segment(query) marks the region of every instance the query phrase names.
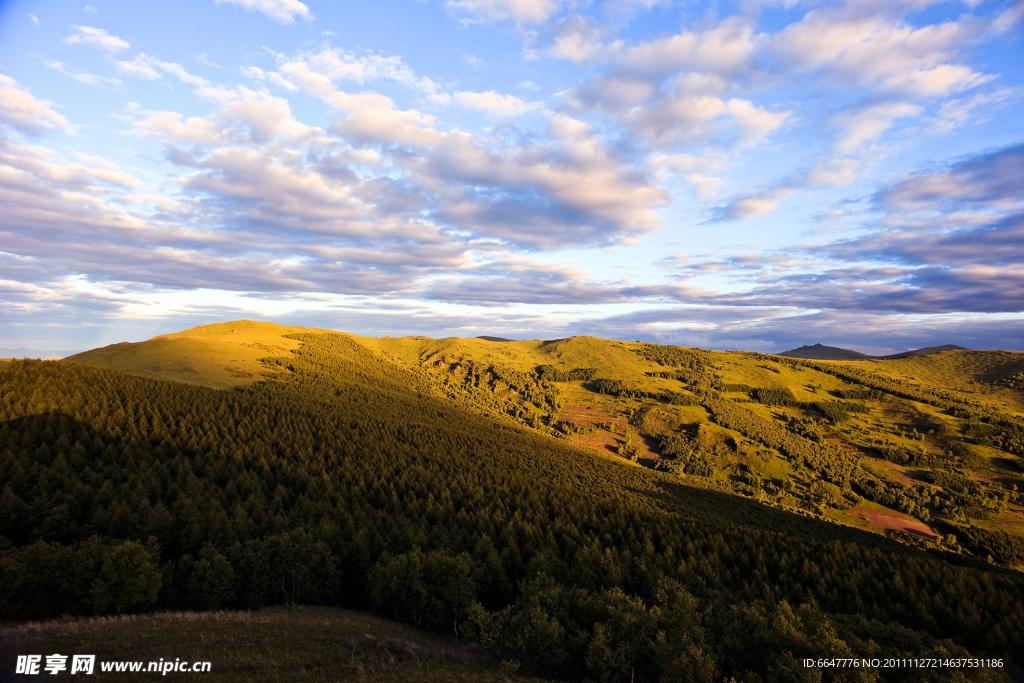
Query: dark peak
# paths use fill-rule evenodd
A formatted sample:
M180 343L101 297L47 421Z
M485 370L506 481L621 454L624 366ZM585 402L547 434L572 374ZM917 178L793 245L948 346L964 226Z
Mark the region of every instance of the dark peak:
M878 360L895 359L932 354L946 351L969 350L963 347L949 344L940 346L928 347L891 355L881 356L873 356L842 348L827 346L818 343L809 346L805 345L796 349L776 354L780 356L816 360L856 360L871 359Z
M514 340L493 336L482 335L475 338L493 342L509 342Z
M856 360L870 358L867 355L854 351L837 347L826 346L819 343L809 346L802 346L798 348L778 354L780 356L806 359L811 360Z

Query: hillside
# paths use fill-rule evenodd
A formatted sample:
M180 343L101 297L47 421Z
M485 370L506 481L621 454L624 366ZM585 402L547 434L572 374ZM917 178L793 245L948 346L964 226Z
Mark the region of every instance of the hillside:
M156 655L185 657L189 663L210 662L210 673L164 673L178 681L214 680L224 683L313 683L348 680L376 683L489 683L525 683L542 680L500 670L498 661L450 634L431 632L356 611L323 607L292 606L233 612L178 612L54 621L0 628L0 642L5 647L0 667L3 681L33 681L40 676L15 676L9 669L8 653L47 653L88 652L96 655L95 676L98 680L124 678L125 672L103 674L103 663L142 662L143 672ZM75 680L81 676L46 676L51 680Z
M882 375L874 362L828 363L741 352L717 352L579 337L560 340L497 342L482 339L366 338L253 324L269 347L285 339L295 350L254 359L269 382L239 377L233 391L94 368L79 362L15 362L0 371L0 513L0 620L144 609L251 608L288 602L351 606L469 636L530 672L606 679L677 680L682 670L696 680L797 670L799 658L827 652L908 657L942 652L1007 656L1024 651L1024 578L1019 516L1019 442L1013 415L955 392ZM134 593L109 580L128 558L141 570ZM222 328L192 344L221 344ZM147 352L175 349L158 338ZM117 365L116 346L102 360Z
M887 359L897 359L915 356L921 356L951 351L965 351L970 350L956 345L948 344L934 347L926 347L905 352L883 356L880 358Z
M65 361L101 368L110 368L157 379L175 380L215 388L248 385L255 381L268 378L268 369L260 360L269 356L284 354L298 348L299 344L285 335L317 330L242 320L201 326L176 333L158 336L144 342L115 344L67 357Z
M904 538L934 541L972 526L1024 540L1024 506L1012 487L1023 490L1019 444L1003 454L964 420L891 390L903 382L916 382L942 390L942 378L986 378L990 383L1024 369L1024 353L955 351L883 361L860 361L849 366L894 382L863 398L860 378L837 378L833 368L741 352L711 352L584 337L555 340L495 341L483 338L371 337L346 336L379 360L403 370L434 397L487 418L505 421L588 448L596 453L687 477L696 484L879 533L903 532ZM172 366L165 359L175 354L178 364L207 370L209 376L190 375L187 381L214 386L249 383L260 377L288 378L288 363L269 362L255 352L298 348L293 328L242 321L198 328L133 345L105 347L102 366L134 371L141 356L150 361L149 368ZM222 348L234 349L241 340L249 345L251 377L226 376L223 366L211 361ZM993 411L993 396L1008 398L998 408L1009 408L1018 390L990 384L986 396L955 391L956 400ZM948 467L976 482L960 492L935 482L932 474ZM741 417L729 418L707 403L708 392L728 398ZM997 540L990 539L973 546L987 558ZM93 362L93 358L84 353L68 361ZM786 439L765 437L780 428ZM757 424L738 429L737 419ZM855 497L841 495L844 487Z

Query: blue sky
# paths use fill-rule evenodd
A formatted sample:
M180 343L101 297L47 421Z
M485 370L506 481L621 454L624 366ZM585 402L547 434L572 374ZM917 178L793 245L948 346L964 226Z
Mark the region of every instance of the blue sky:
M881 353L944 343L1024 351L1024 2L839 1L749 0L703 4L653 0L401 0L370 3L281 0L185 0L174 3L0 2L0 349L78 350L220 320L259 319L378 335L553 337L582 334L710 347L777 351L816 342Z

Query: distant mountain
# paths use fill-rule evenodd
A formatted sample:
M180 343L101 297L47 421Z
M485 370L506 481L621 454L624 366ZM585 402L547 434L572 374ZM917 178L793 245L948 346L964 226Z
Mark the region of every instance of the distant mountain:
M878 360L903 358L957 350L969 350L964 347L950 344L940 346L928 347L900 353L883 356L872 356L854 351L837 347L825 346L819 343L811 346L806 345L777 355L789 357L813 360L860 360L873 359Z
M932 347L928 347L882 357L884 359L893 359L925 355L947 351L962 350L969 350L964 347L950 344Z
M855 351L829 346L825 346L819 343L811 346L804 346L778 354L777 355L789 357L813 360L860 360L872 358L872 357Z
M475 338L480 339L487 341L496 342L509 342L514 340L493 336L489 336L483 335Z

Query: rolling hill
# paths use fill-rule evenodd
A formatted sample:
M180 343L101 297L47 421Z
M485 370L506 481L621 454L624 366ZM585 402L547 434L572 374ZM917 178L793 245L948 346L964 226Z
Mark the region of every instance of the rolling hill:
M259 359L290 352L300 346L286 335L314 330L241 320L233 322L205 325L172 334L158 336L144 342L115 344L70 356L63 360L102 368L110 368L157 379L175 380L215 388L246 385L266 377L267 368Z
M610 680L690 680L793 678L804 656L986 655L1003 657L1010 672L1024 648L1024 545L1021 540L1020 414L995 396L925 382L925 375L968 366L980 377L1011 377L1022 354L960 351L886 361L822 362L743 352L720 352L582 337L554 340L374 338L240 321L100 349L60 362L16 361L0 369L0 588L0 619L19 620L149 609L259 608L283 602L360 608L469 637L508 663L535 674ZM110 580L126 561L136 567L128 586ZM968 677L999 681L1004 673L975 670Z

